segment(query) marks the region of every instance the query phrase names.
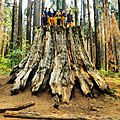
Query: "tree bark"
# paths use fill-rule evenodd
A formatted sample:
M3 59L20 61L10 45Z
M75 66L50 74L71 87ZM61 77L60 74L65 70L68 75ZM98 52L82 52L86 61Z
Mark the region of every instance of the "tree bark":
M83 3L82 5L83 1L84 0L81 0L81 5L80 10L81 8L80 15L80 25L82 29L82 20L83 16L82 18L83 14Z
M35 105L36 104L32 101L30 101L30 102L22 104L23 105L13 106L15 107L10 107L0 108L0 113L2 113L9 110L12 111L10 110L15 111L16 111L27 108L28 107Z
M56 10L59 10L60 8L60 0L56 0Z
M22 49L22 0L19 0L19 7L18 20L18 35L17 46L21 48L19 49Z
M98 23L99 25L98 20L98 11L96 5L97 7L98 0L94 0L94 7L93 5L94 9L94 18L95 32L95 39L96 53L96 60L95 65L97 69L100 69L101 68L100 57L100 41L98 36L99 32L99 30Z
M16 49L17 49L18 45L17 47L17 42L18 28L18 9L17 0L14 1L14 7L15 5L14 10L14 22L15 20L14 25L14 44L13 48Z
M30 0L28 0L27 13L27 24L26 35L27 45L30 45L31 43L31 24L32 10L32 1Z
M33 23L33 40L34 42L34 37L36 33L36 29L40 24L40 0L34 0L34 10Z
M2 27L2 0L0 0L0 44L2 44L2 38L3 34ZM3 56L2 53L3 53L2 50L2 46L0 45L1 52L1 56Z
M120 28L120 0L118 0L118 8L119 20L119 30Z
M112 47L113 49L114 61L112 62L113 64L112 70L117 72L118 70L120 58L119 60L120 56L119 52L120 54L119 50L120 52L119 45L119 39L120 37L118 24L114 14L113 12L112 17L112 21L111 32L112 30L111 34L112 38L112 44L113 42L112 46L113 45Z
M65 10L66 12L66 0L62 0L62 10Z
M89 0L87 0L88 14L89 28L89 34L90 48L90 55L92 63L94 63L94 55L93 46L93 42L92 29L91 22L90 9L90 5Z
M110 22L109 18L110 20L109 15L109 7L108 0L103 0L103 4L104 14L104 27L105 41L105 69L107 72L110 66L110 59L112 58L110 58L112 55L111 45L110 38Z
M105 12L101 12L100 17L100 27L101 37L100 35L101 41L101 64L104 69L105 66L105 41L104 28L104 19L103 21L104 15L103 17L104 13Z
M4 58L5 56L4 52L5 54L5 48L4 50L5 42L3 38L1 46L1 57Z
M2 0L0 0L0 41L2 37Z
M45 0L42 0L42 14L44 12L45 6Z
M77 5L77 0L74 0L75 8L76 8L75 13L75 26L77 26L78 22L78 16L77 11L78 13L77 8L78 10Z
M78 81L81 92L84 95L94 96L95 94L94 90L96 90L100 92L108 90L108 86L104 79L102 77L95 69L84 47L84 42L82 38L80 27L68 28L59 27L55 26L57 27L50 27L52 28L47 27L41 28L37 30L37 35L35 38L34 42L30 51L26 57L22 60L18 66L14 68L11 74L13 76L11 79L14 83L13 87L11 91L12 94L17 94L20 90L24 90L28 82L31 82L32 89L32 93L35 94L40 90L45 89L47 89L47 83L49 83L49 85L52 91L52 94L56 95L59 99L56 101L61 101L65 103L69 103L70 98L73 87L75 85L75 81Z
M12 8L12 30L10 43L10 50L13 50L14 47L13 46L14 42L13 44L14 40L14 32L15 26L14 28L15 24L15 2L17 1L14 0L14 2Z
M86 14L86 4L84 0L83 1L83 25L82 23L84 34L85 32L85 28L86 22L85 18Z
M82 120L94 120L105 119L109 119L106 117L96 117L88 115L83 116L83 114L76 115L74 114L62 114L64 115L56 114L43 114L36 112L29 112L23 111L25 112L21 111L17 112L19 111L16 111L12 112L14 111L6 111L4 115L4 117L12 117L21 118L25 119L23 118L30 119L43 119L52 120L50 119L57 120L79 120L77 119Z

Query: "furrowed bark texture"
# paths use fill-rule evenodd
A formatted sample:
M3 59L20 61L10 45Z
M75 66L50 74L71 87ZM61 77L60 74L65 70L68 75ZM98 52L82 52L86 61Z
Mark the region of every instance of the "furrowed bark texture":
M79 87L83 95L87 95L94 96L95 92L93 91L96 90L99 92L108 90L108 86L106 82L102 77L96 70L93 65L84 47L84 42L82 38L81 33L80 27L69 28L57 27L59 26L54 27L50 26L52 27L46 27L38 29L34 42L30 51L27 56L23 59L19 65L15 67L11 73L12 77L10 81L10 82L14 82L13 88L12 88L11 92L12 94L16 94L20 91L25 89L27 83L29 82L31 83L32 91L33 94L37 93L38 91L43 89L47 89L47 84L48 82L51 89L52 93L52 94L56 95L58 99L60 99L62 102L69 103L73 87L75 86L76 81L78 81Z

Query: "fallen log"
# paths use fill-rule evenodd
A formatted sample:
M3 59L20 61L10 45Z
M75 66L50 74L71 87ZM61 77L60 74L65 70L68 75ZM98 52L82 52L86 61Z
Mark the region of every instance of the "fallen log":
M30 107L36 104L32 101L31 101L29 102L28 102L24 104L19 105L12 107L8 107L0 108L0 113L2 113L8 110L15 111L21 110L27 108L28 107Z
M20 118L35 119L43 119L47 120L45 119L52 120L98 120L107 119L107 117L96 117L88 115L86 115L82 114L82 113L78 115L74 114L61 114L63 115L59 114L41 114L37 112L27 112L23 111L25 112L19 111L6 111L4 115L4 117L11 117Z

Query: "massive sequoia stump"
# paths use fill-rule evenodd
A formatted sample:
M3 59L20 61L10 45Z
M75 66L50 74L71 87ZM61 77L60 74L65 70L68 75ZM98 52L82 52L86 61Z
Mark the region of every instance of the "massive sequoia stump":
M106 82L102 77L96 70L91 62L89 57L84 47L84 42L82 38L80 27L69 28L65 28L58 26L54 27L50 26L48 27L41 27L37 30L37 34L34 41L30 51L24 59L15 67L11 73L12 78L11 78L10 82L14 82L13 88L12 88L11 92L12 94L16 94L20 91L25 89L27 83L30 82L31 84L32 89L32 93L34 94L40 90L46 89L47 84L48 82L52 92L52 93L58 97L58 101L61 100L64 102L68 103L74 86L77 80L77 85L78 87L78 84L82 94L85 95L94 96L97 92L94 91L103 92L104 92L108 90L108 86Z

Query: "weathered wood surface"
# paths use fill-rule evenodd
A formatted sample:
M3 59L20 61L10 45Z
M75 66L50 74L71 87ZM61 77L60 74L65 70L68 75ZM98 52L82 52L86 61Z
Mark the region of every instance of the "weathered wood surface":
M17 106L11 107L6 107L0 108L0 113L2 113L8 110L16 111L27 108L28 107L35 105L36 104L32 101L28 102Z
M13 117L20 118L35 119L43 119L47 120L45 119L54 120L106 120L110 117L96 117L88 115L86 115L82 114L82 113L78 115L74 114L62 114L64 115L58 114L41 114L37 112L28 112L22 111L24 112L20 111L6 111L4 115L6 117Z
M79 85L79 89L80 88L83 95L88 95L93 97L96 93L94 93L94 89L98 91L99 92L103 92L109 90L108 86L106 82L101 75L97 72L90 59L84 46L84 42L81 34L80 27L69 28L57 27L50 27L52 28L46 27L42 28L40 27L37 32L34 42L30 51L28 54L21 62L18 66L14 68L12 73L10 74L14 76L10 79L15 82L14 83L11 93L14 94L18 93L20 90L24 90L26 86L27 82L30 82L32 87L32 93L34 94L40 90L42 89L46 89L46 86L48 82L53 94L56 95L56 98L60 99L55 101L61 101L66 103L70 103L69 102L74 84L75 86L75 81L78 81Z

